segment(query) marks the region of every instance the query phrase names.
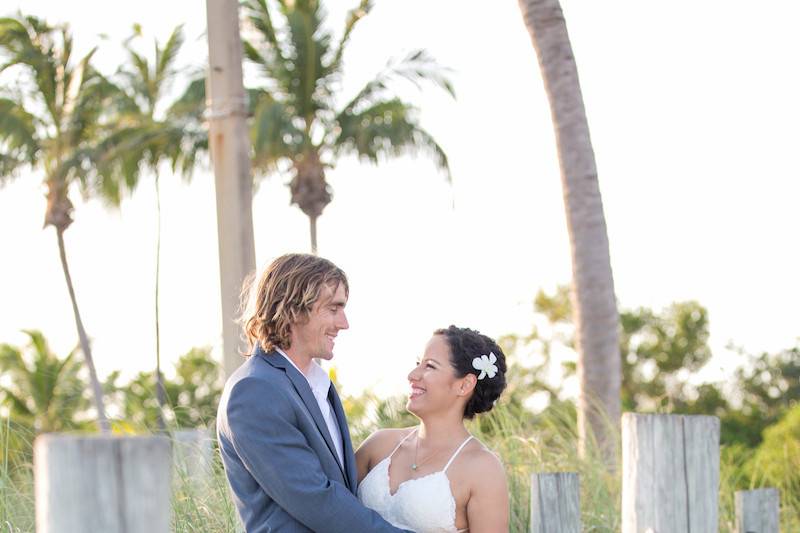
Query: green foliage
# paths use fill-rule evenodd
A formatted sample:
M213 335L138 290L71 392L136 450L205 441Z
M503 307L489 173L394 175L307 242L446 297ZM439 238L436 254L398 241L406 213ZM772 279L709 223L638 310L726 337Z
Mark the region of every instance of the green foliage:
M713 355L708 345L709 323L707 311L697 301L675 302L660 312L642 308L620 311L620 348L623 372L621 399L625 411L716 415L721 419L721 440L723 444L741 443L752 449L760 443L762 431L777 420L795 402L800 401L800 348L793 348L774 354L764 353L756 357L742 354L745 364L736 370L734 383L690 383L691 375L702 369ZM537 321L528 335L506 335L499 340L506 354L516 354L519 361L526 351L533 364L514 364L509 374L509 391L514 402L523 401L534 394L543 395L552 403L563 395L563 389L553 377L553 355L557 350L568 356L561 366L561 377L575 376L574 330L568 286L560 286L551 294L539 290L534 302Z
M709 337L707 311L695 301L673 303L661 313L657 314L648 309L640 308L633 311L624 311L620 313L621 329L621 353L623 364L623 409L639 411L650 410L675 411L691 387L687 382L688 373L697 371L707 363L712 354L707 344Z
M114 125L92 155L98 169L95 186L106 192L105 196L115 204L119 203L122 190L135 190L145 170L152 172L157 181L161 162L170 162L173 171L181 171L185 179L190 179L199 156L207 151L208 143L202 115L205 108L204 78L191 80L184 92L176 101L167 104L164 100L172 85L185 74L185 70L177 66L177 57L184 42L182 27L177 26L162 46L155 42L153 58L149 58L139 53L133 45L140 35L140 27L124 44L129 59L116 73L113 99Z
M73 38L66 25L55 27L36 17L20 15L16 18L0 18L0 71L13 71L17 76L16 88L4 87L0 97L0 162L3 179L14 176L23 165L44 169L49 201L46 223L64 229L71 223L70 214L72 207L67 197L69 185L77 181L82 185L84 194L94 193L87 180L91 169L89 158L108 120L109 103L114 87L92 67L91 62L95 49L76 61L72 56Z
M372 1L364 0L349 13L339 41L326 26L323 3L319 1L275 2L268 0L244 0L241 5L245 19L243 44L245 57L254 68L260 82L259 87L248 91L253 115L251 135L254 149L253 164L259 178L277 171L292 171L291 200L311 219L312 248L316 239L315 222L332 198L330 187L325 178L326 169L334 167L339 157L353 155L372 163L403 154L427 153L449 177L449 166L445 153L431 135L420 126L415 107L397 96L392 88L401 80L417 86L427 82L453 95L453 89L446 70L441 68L425 50L417 50L398 61L389 61L385 69L347 101L340 93L344 51L356 26L372 9Z
M207 479L188 478L178 475L173 484L172 505L173 514L172 519L171 531L175 533L193 533L201 531L205 533L230 533L242 531L235 507L230 496L230 491L219 454L214 452L211 474Z
M766 428L764 432L764 439L757 449L749 468L752 486L760 486L775 487L780 489L787 512L793 511L796 527L789 530L798 530L800 526L800 404L795 404L777 423Z
M88 386L81 372L82 366L75 349L62 359L53 353L42 333L34 330L28 330L29 343L21 348L6 344L0 344L0 375L5 376L6 384L0 384L0 404L7 407L9 416L14 423L29 427L38 432L55 432L86 428L86 419L81 417L89 405L85 392Z
M34 531L34 500L32 458L31 452L32 446L32 436L27 428L16 423L6 417L0 417L0 531L11 533L18 533Z
M556 399L538 414L525 408L526 381L515 382L512 374L509 391L490 413L480 415L468 424L468 430L501 456L506 468L511 498L511 532L527 531L529 522L530 475L535 472L571 471L579 473L581 481L581 512L585 531L602 532L618 531L620 524L620 480L618 475L608 472L598 451L591 445L587 457L581 458L577 450L576 412L573 403ZM765 432L764 442L755 453L743 445L723 446L721 451L720 530L733 533L734 520L733 495L736 490L772 486L779 488L782 496L781 524L784 531L795 531L800 525L800 503L797 473L800 469L800 406L794 405L791 411ZM35 432L24 425L5 418L0 433L0 450L3 454L0 471L0 516L9 532L32 531L34 519L32 472L30 446ZM179 476L174 486L172 530L178 532L206 531L216 533L236 531L239 526L218 455L214 454L213 476L201 485ZM175 378L166 382L176 426L210 425L219 396L221 381L220 370L206 349L195 349L183 356L177 365ZM404 409L405 397L381 399L368 392L360 396L343 398L356 446L373 430L383 427L407 427L419 422ZM122 410L134 429L156 428L153 375L144 372L124 387L108 386L111 397L123 402ZM336 373L332 370L331 379L336 382Z
M775 423L790 409L800 403L800 346L772 354L766 352L756 356L747 356L748 362L737 369L735 374L736 386L734 390L739 394L738 400L741 406L730 421L731 431L742 436L743 441L752 447L761 443L761 434L767 427Z
M223 383L220 365L211 358L210 348L193 348L179 359L176 365L176 376L172 379L164 378L164 384L166 395L166 407L165 418L170 428L194 428L213 427ZM158 430L158 406L156 395L155 375L151 372L141 372L125 385L117 386L115 382L119 377L119 373L112 374L107 383L108 389L121 405L121 419L135 430Z
M15 438L16 434L32 436L42 432L82 431L90 429L88 386L76 349L62 359L51 351L43 334L38 331L25 331L30 340L24 348L0 343L0 413L10 418L11 427L16 428L7 444L14 453L30 454L25 447L33 438ZM174 378L165 380L170 428L212 428L223 384L222 367L211 357L210 348L193 348L177 360ZM118 428L125 431L157 429L158 405L155 394L154 373L142 372L125 384L117 384L121 373L113 372L103 386L113 408L119 412Z

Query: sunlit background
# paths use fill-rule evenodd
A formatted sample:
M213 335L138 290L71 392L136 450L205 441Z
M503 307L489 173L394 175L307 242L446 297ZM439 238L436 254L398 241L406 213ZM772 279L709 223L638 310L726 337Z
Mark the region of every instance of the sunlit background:
M621 306L661 308L677 300L695 299L709 309L713 359L707 370L720 379L737 364L730 343L755 351L774 351L793 345L799 334L800 163L797 157L800 81L797 65L799 4L774 0L754 5L742 2L681 0L668 3L564 1L563 5L579 69L603 195L617 295ZM356 30L346 59L345 95L351 95L391 58L421 46L453 71L457 101L437 91L405 88L403 94L421 105L421 122L451 157L452 184L426 158L400 158L376 167L347 158L328 174L335 198L319 221L319 253L343 267L350 277L349 331L339 337L334 362L346 394L372 387L379 395L405 390L405 375L433 329L452 323L472 327L492 336L529 330L535 291L570 282L571 270L559 172L549 111L533 49L516 2L383 0ZM155 194L150 179L117 210L75 196L75 223L65 235L74 283L100 375L119 368L127 375L154 367ZM161 354L172 362L192 347L209 345L221 357L216 221L213 179L207 168L197 171L191 184L162 174ZM64 354L78 344L52 227L42 231L45 204L40 175L23 175L0 191L0 340L23 345L22 328L41 328L57 353ZM163 41L175 25L184 24L188 40L181 61L202 69L207 56L203 0L124 2L15 0L3 4L2 15L23 12L71 23L79 52L95 45L100 34L109 36L97 59L99 68L110 74L122 60L120 41L140 22L147 36ZM285 175L261 181L254 203L257 264L262 267L279 254L309 249L308 220L290 201ZM339 29L352 2L337 2L328 22Z

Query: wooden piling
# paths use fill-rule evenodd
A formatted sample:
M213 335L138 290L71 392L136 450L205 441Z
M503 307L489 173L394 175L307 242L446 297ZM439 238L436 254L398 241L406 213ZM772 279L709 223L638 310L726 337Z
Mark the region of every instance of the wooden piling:
M170 507L172 461L170 439L161 436L131 437L48 434L37 438L34 445L34 468L36 523L36 533L169 533L171 512Z
M531 476L531 533L580 533L581 529L580 512L580 498L579 477L577 473L561 473L536 473Z
M622 502L622 533L644 533L651 530L657 533L689 532L694 533L718 533L719 453L720 422L718 418L709 416L649 415L626 413L622 420L623 473Z
M736 491L735 496L736 522L736 533L779 533L779 516L780 498L779 491L773 487L748 491Z

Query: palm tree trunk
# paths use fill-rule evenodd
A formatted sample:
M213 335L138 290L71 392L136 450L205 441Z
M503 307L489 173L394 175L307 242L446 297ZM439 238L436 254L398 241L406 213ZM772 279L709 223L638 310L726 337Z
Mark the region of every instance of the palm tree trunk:
M110 426L105 412L103 400L103 392L95 368L88 338L82 323L68 266L63 235L64 230L60 227L56 227L57 238L60 258L72 306L78 332L80 344L89 370L95 406L97 410L98 420L98 425L101 432L106 433L110 433Z
M581 452L586 453L588 439L596 439L607 465L612 468L616 461L616 443L620 417L621 362L619 348L619 321L610 262L608 239L594 156L575 61L559 0L519 0L521 11L536 50L551 109L558 149L567 222L572 254L574 316L577 331L578 369L580 392L578 407L578 426Z
M160 330L159 307L160 269L161 225L161 215L160 192L158 173L155 174L155 183L157 222L156 257L155 274L155 330L156 352L156 367L155 371L156 391L156 396L158 405L157 414L158 429L162 433L166 433L166 425L164 419L164 411L166 400L166 393L163 382L163 378L160 367Z
M207 82L209 145L215 178L220 275L223 357L226 376L230 376L243 361L241 354L247 354L249 347L242 339L240 328L236 321L243 283L255 269L255 249L252 216L252 180L250 156L251 145L248 133L246 95L242 79L242 46L239 27L238 0L206 0L209 68Z
M309 216L310 226L311 253L314 255L317 255L317 217L313 216Z

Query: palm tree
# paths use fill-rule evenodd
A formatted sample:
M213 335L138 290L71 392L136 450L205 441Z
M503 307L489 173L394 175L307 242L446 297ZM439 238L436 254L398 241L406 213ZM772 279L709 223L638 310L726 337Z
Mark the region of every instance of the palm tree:
M154 305L156 363L155 368L156 396L159 410L157 418L160 431L166 431L166 425L163 416L167 397L161 367L159 303L161 232L160 171L163 163L170 162L173 171L180 170L186 179L190 179L200 153L207 150L207 135L200 122L204 103L197 95L197 81L191 83L186 93L168 109L164 109L164 99L174 81L182 72L176 65L176 59L184 40L181 25L175 28L163 46L156 41L154 45L154 56L152 61L132 48L131 41L142 34L139 24L134 26L134 35L124 43L129 62L121 67L118 74L121 79L115 95L115 128L94 153L99 188L117 204L121 199L119 184L123 184L132 191L137 185L143 172L152 173L154 180L157 222Z
M0 51L4 56L0 72L16 67L20 76L31 82L25 86L28 92L6 90L0 101L0 173L4 182L17 175L22 168L43 170L47 201L44 225L55 227L60 258L70 298L81 347L89 370L99 426L102 431L108 431L109 427L103 404L103 394L95 369L89 339L82 322L68 266L63 232L72 224L73 205L68 195L72 185L80 185L86 195L94 192L89 182L91 168L89 158L95 143L102 132L104 113L113 88L90 64L94 49L75 63L72 54L73 40L67 26L54 27L35 17L20 15L16 18L0 18Z
M524 20L536 49L545 86L550 103L558 148L568 229L572 253L574 314L577 334L578 372L580 383L578 418L581 449L585 450L586 438L593 434L604 453L608 466L615 462L614 437L610 430L619 424L621 404L620 393L622 373L619 346L619 321L610 262L608 239L594 156L575 61L559 0L519 0Z
M11 379L8 384L0 387L0 395L9 406L11 418L28 426L36 432L52 432L78 428L82 425L75 417L89 406L85 396L86 382L80 377L81 365L76 357L77 349L72 350L65 358L61 359L52 352L41 331L25 330L29 340L28 347L21 349L8 344L0 344L0 371Z
M343 54L355 26L372 8L372 0L362 0L357 8L350 11L342 34L338 41L322 26L323 10L319 0L277 1L277 8L284 22L278 28L273 22L274 11L265 0L244 0L243 6L248 20L258 37L258 42L244 41L245 55L256 67L264 82L262 87L250 92L253 111L254 168L264 174L287 168L291 171L291 200L309 217L312 254L317 250L317 220L332 199L331 187L326 180L326 168L333 168L339 156L352 154L374 163L391 156L425 151L431 154L437 166L449 174L447 156L431 135L419 126L415 108L388 92L391 83L402 78L413 83L430 82L453 95L453 89L445 73L424 50L415 51L400 61L392 62L344 105L337 105L338 88L343 72Z

